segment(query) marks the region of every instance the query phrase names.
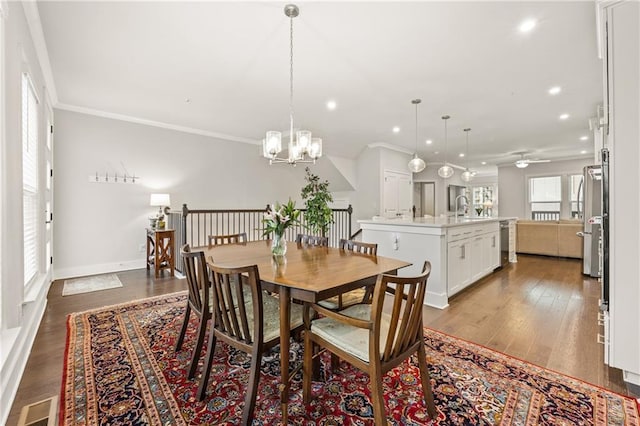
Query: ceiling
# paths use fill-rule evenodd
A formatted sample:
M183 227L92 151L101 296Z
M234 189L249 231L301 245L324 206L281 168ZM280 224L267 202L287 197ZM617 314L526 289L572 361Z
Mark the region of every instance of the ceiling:
M593 140L587 124L602 101L602 66L597 54L594 2L474 2L299 2L300 14L294 21L294 97L295 127L307 129L323 139L325 155L355 158L368 144L383 143L413 152L416 144L414 97L423 99L418 108L418 154L430 164L445 160L443 114L449 114L446 156L450 162L480 170L482 160L493 166L519 159L513 152L527 152L530 159L560 159L593 156ZM123 2L45 1L37 4L57 95L58 108L101 112L182 127L236 141L259 143L266 130L287 130L289 123L289 21L280 2ZM519 32L519 24L530 17L538 23L530 33ZM464 128L470 127L468 158L458 158L465 149ZM561 93L552 97L547 89L560 85ZM325 105L331 99L338 105L332 112ZM571 115L565 121L558 118L564 113Z

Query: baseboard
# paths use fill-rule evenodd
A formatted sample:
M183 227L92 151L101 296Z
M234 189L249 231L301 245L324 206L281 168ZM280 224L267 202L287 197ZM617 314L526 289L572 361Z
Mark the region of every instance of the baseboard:
M640 374L625 370L623 370L623 380L628 384L634 385L636 388L640 386Z
M80 266L67 268L57 269L54 268L54 278L55 280L79 277L93 275L130 270L145 268L145 261L143 257L142 259L111 263Z
M440 294L427 291L424 304L428 306L434 307L440 309L444 309L449 306L448 302L448 298L446 293Z
M1 379L0 387L2 390L0 400L0 424L6 424L7 419L19 386L34 341L47 304L47 300L46 296L49 289L49 282L40 289L35 301L23 306L23 316L24 322L20 328L12 346L6 348L3 346L2 351L6 350L8 354L5 361L1 367L0 375Z

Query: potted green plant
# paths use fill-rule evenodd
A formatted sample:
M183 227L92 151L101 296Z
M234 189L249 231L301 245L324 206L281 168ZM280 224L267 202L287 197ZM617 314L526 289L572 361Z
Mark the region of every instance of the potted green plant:
M328 189L330 183L326 180L321 182L319 177L311 172L307 166L305 179L307 183L301 190L301 196L305 203L306 208L305 217L305 221L308 228L312 232L317 233L324 237L328 232L329 227L333 222L333 218L332 209L327 205L334 200Z

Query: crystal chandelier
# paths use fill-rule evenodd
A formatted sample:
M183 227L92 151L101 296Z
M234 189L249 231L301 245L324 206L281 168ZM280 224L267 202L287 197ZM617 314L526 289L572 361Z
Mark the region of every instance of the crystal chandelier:
M415 106L415 149L414 158L408 163L408 167L410 171L414 173L418 173L424 170L426 166L425 161L418 157L418 106L421 102L421 99L415 99L411 101Z
M306 130L298 130L294 136L293 90L293 19L299 15L299 8L293 4L287 4L284 9L285 15L290 18L290 101L289 105L290 117L288 152L288 158L282 158L277 156L282 150L282 133L278 131L267 131L265 139L263 139L263 156L268 159L270 164L277 163L287 163L295 166L298 163L315 163L317 159L322 156L322 138L312 138L311 132Z
M471 182L473 179L474 173L470 171L468 166L469 160L468 161L469 149L469 134L470 128L467 128L463 129L466 134L466 149L465 153L466 161L466 167L465 171L461 174L461 179L465 182Z
M445 115L441 117L444 121L445 137L445 155L444 164L438 170L438 175L443 178L450 178L454 173L453 168L447 164L447 121L450 117L449 115Z

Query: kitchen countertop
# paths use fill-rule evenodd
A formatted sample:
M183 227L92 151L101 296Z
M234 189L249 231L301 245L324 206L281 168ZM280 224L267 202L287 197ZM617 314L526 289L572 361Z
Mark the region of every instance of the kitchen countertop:
M389 225L400 226L428 227L435 228L445 228L486 223L495 222L505 220L515 220L515 217L457 217L449 216L447 217L440 217L426 218L422 217L416 218L379 218L362 220L358 220L358 223L363 224Z

